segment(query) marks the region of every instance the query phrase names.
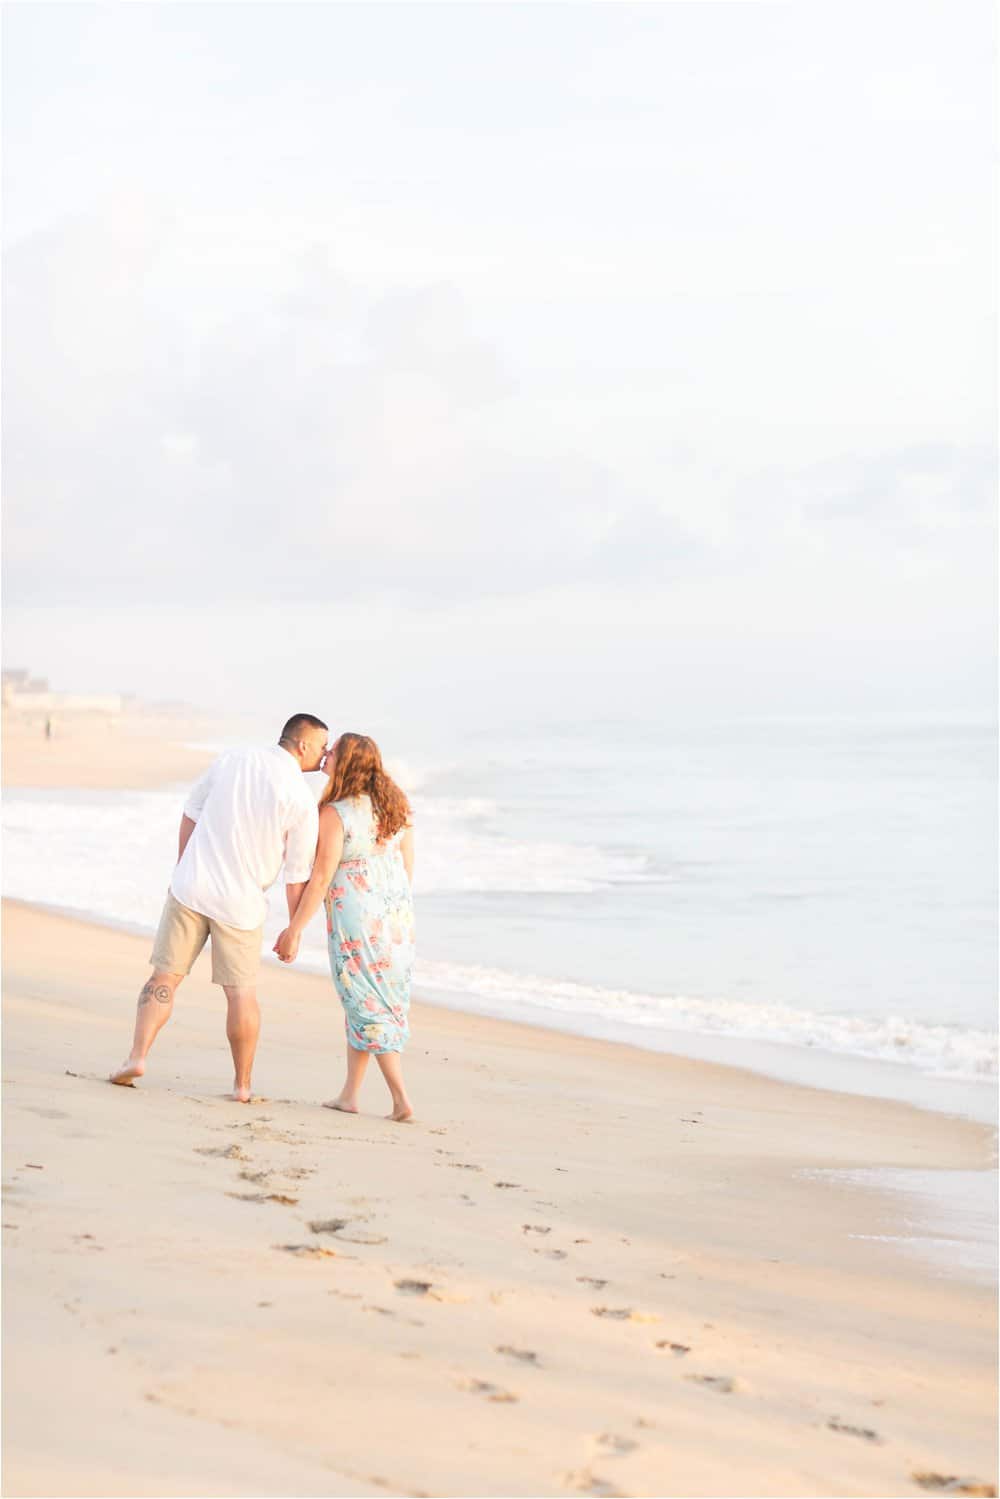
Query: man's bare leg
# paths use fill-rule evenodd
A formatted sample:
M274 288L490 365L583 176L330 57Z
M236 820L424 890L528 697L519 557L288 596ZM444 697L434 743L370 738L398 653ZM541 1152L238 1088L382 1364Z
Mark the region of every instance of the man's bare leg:
M110 1081L121 1086L132 1086L136 1078L144 1074L146 1058L156 1036L169 1019L172 1012L174 993L185 975L168 973L155 970L139 995L132 1049L123 1065L110 1075Z
M403 1081L400 1052L386 1052L377 1055L377 1061L392 1097L393 1109L390 1115L386 1116L396 1122L409 1122L413 1116L413 1109L408 1098Z
M347 1077L340 1093L336 1099L324 1104L324 1107L350 1113L358 1113L358 1094L368 1066L370 1053L355 1048L348 1043L347 1050Z
M251 1096L251 1075L260 1029L260 1013L255 987L224 986L228 1006L226 1031L234 1061L234 1086L229 1098L240 1103L249 1103Z

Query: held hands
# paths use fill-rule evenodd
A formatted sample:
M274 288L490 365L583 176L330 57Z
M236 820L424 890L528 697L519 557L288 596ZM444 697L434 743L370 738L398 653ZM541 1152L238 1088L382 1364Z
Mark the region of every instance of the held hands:
M280 934L274 945L273 950L282 962L289 963L293 962L297 956L300 942L300 934L288 927Z

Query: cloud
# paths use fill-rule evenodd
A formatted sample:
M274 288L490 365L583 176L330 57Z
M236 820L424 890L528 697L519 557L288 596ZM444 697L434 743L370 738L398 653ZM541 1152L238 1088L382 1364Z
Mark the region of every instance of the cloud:
M188 299L181 278L188 246L184 230L140 203L36 237L12 249L7 259L6 431L7 585L14 602L41 601L317 598L392 589L416 598L517 591L543 584L653 574L696 544L659 501L573 441L540 435L509 366L479 329L457 287L444 281L378 291L338 272L334 248L314 242L248 291L215 284L219 299L206 314L204 283Z

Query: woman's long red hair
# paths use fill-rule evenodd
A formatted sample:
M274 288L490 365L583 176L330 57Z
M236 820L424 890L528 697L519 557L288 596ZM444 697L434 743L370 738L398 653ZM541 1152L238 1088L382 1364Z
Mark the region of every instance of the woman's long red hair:
M319 805L363 794L369 795L378 831L378 842L386 842L411 820L411 809L406 795L385 771L378 745L370 737L346 731L339 736L333 756L332 766L327 766L328 783L319 801Z

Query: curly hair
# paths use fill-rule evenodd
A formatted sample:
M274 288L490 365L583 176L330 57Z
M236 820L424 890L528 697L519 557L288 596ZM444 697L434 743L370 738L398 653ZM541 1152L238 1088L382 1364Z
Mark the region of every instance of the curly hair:
M410 822L412 814L407 796L385 771L378 745L369 737L351 732L340 734L327 767L328 784L319 800L320 807L337 800L364 794L369 796L378 830L378 841L385 843Z

